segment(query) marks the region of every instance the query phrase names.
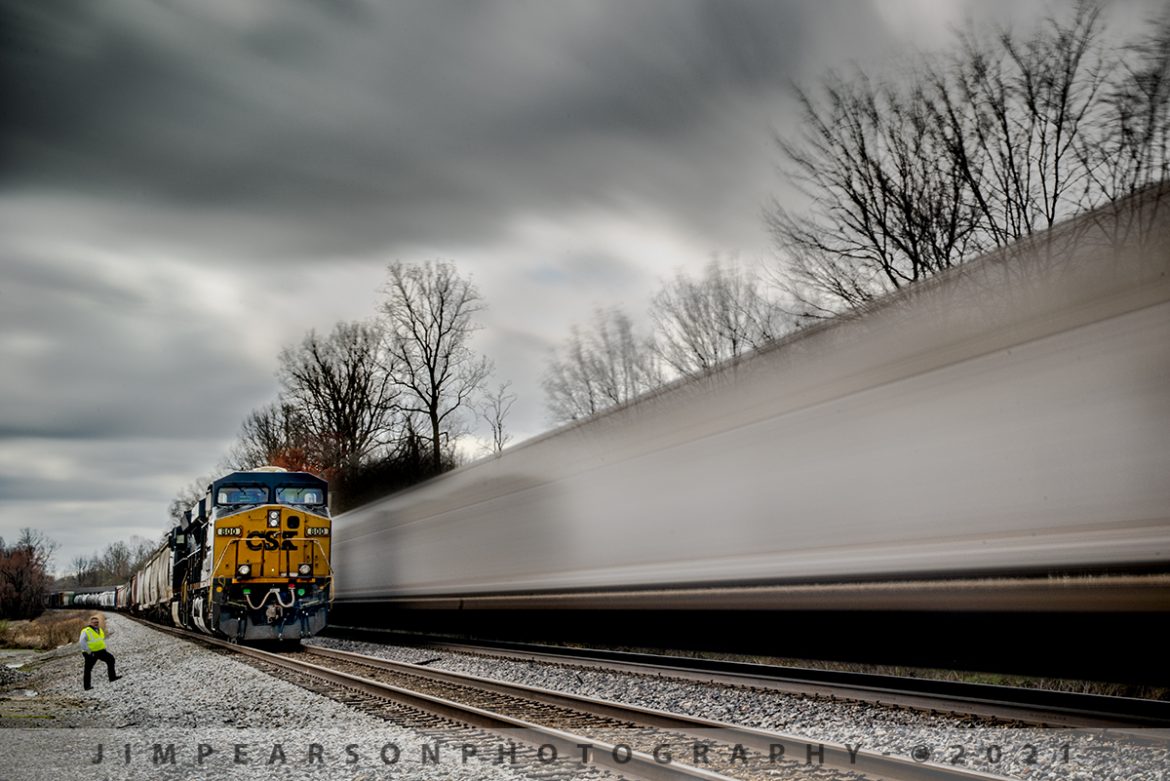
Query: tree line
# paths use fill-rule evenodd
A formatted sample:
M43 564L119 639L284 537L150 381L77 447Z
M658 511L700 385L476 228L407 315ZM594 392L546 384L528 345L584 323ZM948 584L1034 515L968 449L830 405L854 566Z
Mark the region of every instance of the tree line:
M41 532L28 528L22 528L16 542L9 545L0 537L0 619L22 619L33 618L42 612L52 581L49 568L56 545Z
M675 378L703 373L772 341L797 326L794 318L780 305L778 297L768 297L765 275L759 270L741 265L732 258L714 258L698 277L679 271L661 287L650 303L649 312L650 332L639 334L630 316L618 308L597 309L590 324L574 327L552 358L543 383L549 416L559 423L585 418L606 408L626 402Z
M859 66L796 90L804 120L795 136L777 139L785 171L807 197L800 210L773 205L765 219L783 263L783 287L805 317L822 317L856 307L985 253L1012 245L1075 215L1108 207L1133 193L1167 180L1170 169L1170 12L1150 21L1128 40L1111 31L1100 6L1083 1L1045 19L1039 28L1025 37L1007 28L979 28L970 24L956 33L956 46L942 53L917 55L905 68L872 76Z
M275 401L246 415L236 440L217 472L244 470L270 465L317 474L330 481L332 510L339 512L451 468L457 461L456 443L482 417L493 430L493 446L500 449L509 440L503 426L513 398L505 383L494 396L486 390L494 368L491 361L473 350L470 343L485 305L471 278L461 275L453 263L439 260L420 263L390 263L377 315L366 320L337 323L328 334L310 330L298 344L287 346L279 354L276 375L280 390ZM169 509L175 522L202 496L213 476L199 478L178 493Z
M139 570L162 543L134 536L127 542L119 541L108 544L104 550L74 557L65 573L55 579L51 573L52 558L59 545L39 531L24 527L14 545L7 545L0 537L0 619L20 619L33 618L42 612L48 595L51 591L127 584L133 572Z
M140 569L161 544L160 540L153 541L144 539L138 536L132 536L128 542L118 541L108 544L105 549L87 556L79 555L74 557L64 575L58 578L54 585L56 589L80 588L123 584L128 582L132 573Z
M770 203L762 215L776 251L772 265L747 270L726 259L713 261L697 279L681 273L665 284L649 305L649 332L638 335L627 313L600 309L590 324L573 327L547 371L544 386L549 413L557 423L580 419L629 400L674 378L697 375L813 321L857 310L879 298L992 251L1020 242L1080 213L1108 209L1130 195L1170 180L1170 11L1126 38L1111 30L1099 5L1081 2L1049 17L1025 37L1007 28L980 28L971 23L956 32L956 45L945 52L919 54L884 73L856 66L845 72L829 72L812 84L793 87L803 114L795 133L775 137L781 170L805 197L799 208ZM1121 221L1122 229L1144 230Z

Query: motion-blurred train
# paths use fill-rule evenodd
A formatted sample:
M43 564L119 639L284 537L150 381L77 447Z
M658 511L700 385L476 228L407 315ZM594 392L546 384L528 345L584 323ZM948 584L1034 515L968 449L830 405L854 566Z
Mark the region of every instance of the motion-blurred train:
M335 621L363 625L380 617L387 626L442 611L453 617L526 615L534 634L551 625L596 626L625 610L624 631L669 629L663 613L689 614L692 633L750 630L753 611L781 611L787 627L802 626L792 611L1058 612L1170 612L1170 189L1161 186L887 297L863 312L810 327L702 377L681 382L334 518Z
M207 493L168 534L166 541L124 585L107 589L85 589L54 594L52 604L59 606L90 606L122 609L154 620L240 641L296 640L317 634L326 626L331 598L332 571L330 564L331 521L327 507L327 482L313 475L268 466L254 471L233 472L210 483Z

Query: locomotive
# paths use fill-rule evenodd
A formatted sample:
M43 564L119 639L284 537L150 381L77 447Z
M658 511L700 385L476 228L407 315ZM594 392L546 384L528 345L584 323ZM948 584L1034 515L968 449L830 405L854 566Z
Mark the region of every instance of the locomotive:
M295 640L319 633L326 624L331 595L330 543L331 525L327 504L327 482L309 473L288 472L278 467L265 467L252 471L231 473L212 482L206 493L171 532L166 545L131 582L131 606L157 612L166 600L164 570L170 569L170 618L176 625L241 641Z
M326 625L332 598L330 551L332 525L328 509L327 481L308 473L290 472L278 467L262 467L256 470L232 472L210 483L207 492L168 533L164 542L123 587L57 593L50 603L55 606L92 606L125 610L148 619L239 641L293 641L319 633Z

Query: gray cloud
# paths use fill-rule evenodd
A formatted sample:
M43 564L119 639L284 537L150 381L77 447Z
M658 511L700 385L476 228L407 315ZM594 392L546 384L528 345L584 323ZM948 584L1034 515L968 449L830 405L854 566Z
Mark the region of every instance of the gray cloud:
M679 150L690 160L692 198L709 189L711 168L726 164L701 153L704 127L744 120L735 106L740 96L777 90L805 52L810 12L805 3L689 2L623 4L498 2L476 5L426 2L366 3L254 2L238 13L216 4L114 0L99 4L75 1L65 7L14 3L7 10L6 67L21 76L3 142L15 152L10 186L58 189L117 202L138 230L199 238L213 247L226 239L213 226L231 224L231 246L274 258L311 260L325 252L367 252L393 241L490 239L519 204L570 210L582 203L607 199L619 179L648 199L679 197ZM243 210L249 217L244 225L232 218Z
M179 285L177 278L164 275L116 277L117 268L82 259L66 260L25 254L1 255L7 277L0 293L5 327L0 340L0 354L4 359L4 402L0 407L0 437L102 438L123 436L174 437L233 430L242 416L239 405L242 398L263 399L271 386L271 363L261 368L240 351L238 341L217 327ZM195 396L187 415L180 400Z

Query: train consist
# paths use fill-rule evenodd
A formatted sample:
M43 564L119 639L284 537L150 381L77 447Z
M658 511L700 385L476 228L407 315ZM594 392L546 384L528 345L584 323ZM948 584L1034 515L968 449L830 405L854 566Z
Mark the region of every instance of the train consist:
M112 587L90 587L71 590L51 592L48 601L50 607L58 608L73 607L89 607L107 609L126 609L128 605L129 584Z
M684 381L328 520L323 485L303 476L316 501L283 499L278 491L293 475L244 473L223 477L127 590L131 610L240 639L305 636L330 623L552 640L557 639L928 666L1170 683L1158 644L1130 641L1170 611L1170 189L1162 185L885 298L867 311L811 327L700 377ZM1122 640L1103 646L1084 642L1085 633Z
M326 626L331 599L332 572L330 558L332 524L327 507L327 483L314 475L267 467L255 471L233 472L210 483L206 494L169 533L165 542L132 577L128 584L112 589L90 589L54 594L54 604L61 606L88 606L123 609L150 619L240 641L295 640L317 634Z
M1170 611L1170 190L1164 187L1067 223L1022 245L982 258L882 301L866 312L807 329L708 375L685 381L335 518L336 615L355 625L385 615L390 625L416 614L546 608L530 622L587 623L591 612L616 608L649 617L664 611L1132 611ZM577 614L558 620L552 608Z

